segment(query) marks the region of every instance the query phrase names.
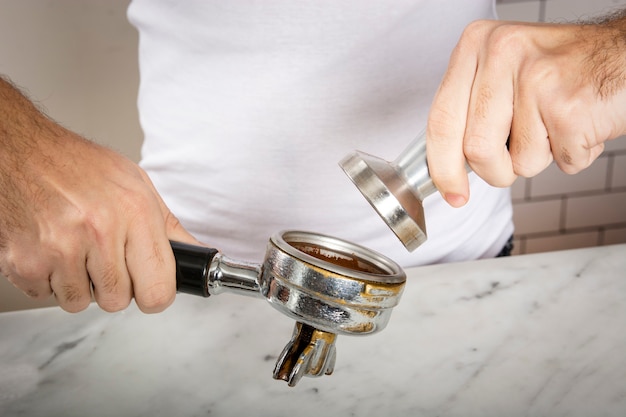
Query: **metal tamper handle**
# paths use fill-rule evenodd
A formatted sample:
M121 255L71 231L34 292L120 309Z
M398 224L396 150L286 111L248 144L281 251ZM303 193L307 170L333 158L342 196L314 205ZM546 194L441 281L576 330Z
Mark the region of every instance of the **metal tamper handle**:
M358 151L352 152L340 161L340 165L345 172L367 200L383 219L409 251L413 251L427 240L427 236L423 205L423 200L437 190L428 172L426 157L425 130L392 162Z
M392 309L399 301L406 279L404 272L396 263L384 256L361 246L330 236L302 231L285 231L270 237L264 262L260 265L236 261L226 257L215 249L175 242L171 242L177 269L177 291L207 297L226 291L265 298L274 308L297 321L292 336L279 357L274 370L274 378L287 381L290 386L295 386L303 376L319 376L333 373L336 355L335 341L338 334L359 335L371 334L382 330L388 322Z

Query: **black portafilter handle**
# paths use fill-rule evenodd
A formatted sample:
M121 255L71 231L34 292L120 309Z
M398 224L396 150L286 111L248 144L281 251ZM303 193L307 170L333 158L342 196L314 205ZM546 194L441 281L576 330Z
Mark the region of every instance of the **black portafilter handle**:
M173 241L170 242L176 261L176 278L177 292L185 293L205 297L209 297L208 282L209 267L218 250L213 248Z

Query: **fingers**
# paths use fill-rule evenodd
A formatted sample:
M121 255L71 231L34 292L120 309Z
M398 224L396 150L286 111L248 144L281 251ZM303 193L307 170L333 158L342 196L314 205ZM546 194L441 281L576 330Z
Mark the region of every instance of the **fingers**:
M20 290L29 297L40 300L48 298L52 293L52 289L50 286L47 269L43 268L39 264L40 259L34 258L21 262L12 255L5 254L5 258L0 270L0 274L6 277L10 283ZM45 279L35 279L44 275Z
M593 124L583 112L578 110L570 110L571 117L566 120L560 117L552 117L548 122L548 129L552 153L555 162L562 171L569 174L576 174L589 166L601 154L604 149L604 142L598 142Z
M510 135L509 150L513 171L516 175L528 178L538 174L550 165L553 159L549 136L536 102L534 87L526 88L524 83L518 80L518 87L515 95L514 104L514 111Z
M604 143L599 143L589 147L588 142L582 132L570 132L563 134L556 134L551 138L552 152L555 162L562 171L569 174L575 174L588 167L604 150Z
M58 247L51 251L45 243L40 248L30 239L24 240L17 238L9 251L4 253L5 257L2 267L2 272L13 285L22 290L27 296L37 299L44 299L54 294L59 306L69 312L78 312L84 310L91 301L91 289L85 266L84 255L74 253L71 242L60 243Z
M446 201L456 207L463 205L470 196L465 162L481 177L493 186L509 186L516 177L506 143L511 128L513 93L513 76L508 66L511 62L507 57L507 49L502 46L494 46L499 53L494 56L486 53L483 44L490 39L499 24L492 22L475 22L467 28L452 55L448 69L433 102L428 122L427 149L430 174L436 186Z
M59 305L65 310L69 312L74 313L81 311L88 307L91 301L91 290L89 277L85 265L85 256L80 249L73 248L74 250L68 248L64 254L59 257L52 263L55 267L50 275L49 284ZM78 254L78 256L71 256L74 254Z
M146 313L160 312L172 303L176 295L175 263L169 239L195 244L201 244L185 230L177 219L167 208L150 183L146 183L147 187L137 190L118 207L125 215L120 215L107 209L92 216L92 224L86 226L88 233L75 228L72 236L90 237L86 240L80 239L74 241L55 234L44 243L27 240L13 246L13 251L5 254L1 272L15 285L31 297L44 298L54 293L60 307L69 312L77 312L86 308L93 298L104 311L113 312L125 309L134 297L139 308ZM24 248L39 247L39 253L30 253ZM120 227L119 218L129 222L124 227ZM117 218L117 222L107 221L111 218Z
M511 130L513 111L512 105L514 98L512 73L508 68L507 51L493 57L491 55L481 56L472 88L467 115L467 123L463 140L463 151L468 164L476 174L493 186L502 187L508 186L513 183L516 177L511 158L507 148L507 139Z
M128 271L132 280L135 300L139 308L146 313L154 313L162 311L172 303L175 297L176 290L175 269L175 262L170 244L166 234L164 224L160 223L145 227L136 227L130 232L126 246L126 258Z
M475 45L475 35L468 39L465 35L452 53L448 68L443 78L432 104L427 126L427 157L430 175L434 183L446 201L453 206L458 207L464 205L469 197L469 186L465 164L465 157L463 149L463 139L465 132L465 125L471 93L471 89L478 64ZM473 33L472 28L468 28L464 35Z
M125 309L129 304L133 295L133 289L129 273L126 266L125 243L125 238L119 238L111 239L110 236L103 236L107 239L106 243L95 246L92 249L87 255L86 266L88 272L87 281L91 281L93 288L94 298L98 305L104 310L110 312L115 312Z
M448 203L456 207L463 205L469 197L467 174L463 168L465 162L479 176L492 186L503 187L510 186L519 174L526 177L536 175L548 166L554 158L564 164L584 156L580 147L572 154L570 135L564 135L563 129L546 127L544 109L554 113L553 98L544 99L546 87L545 76L556 73L550 68L546 69L544 59L531 59L534 44L528 41L527 34L543 35L531 28L503 22L481 21L468 25L453 53L448 68L433 102L428 120L427 139L427 152L429 171L434 183ZM556 143L562 145L559 149L555 148Z
M15 287L19 289L27 296L31 298L36 299L43 300L47 298L52 294L52 290L49 284L49 280L32 282L31 281L12 276L8 276L7 278Z
M132 281L135 300L139 308L146 313L154 313L162 311L173 302L176 292L176 264L170 243L170 239L196 244L197 240L187 232L167 208L145 172L140 170L148 196L144 202L145 206L141 205L135 208L136 214L142 219L142 223L135 223L128 233L126 245L126 265Z
M178 220L168 209L144 171L139 169L142 180L142 188L135 191L123 206L124 216L129 222L125 230L125 235L104 246L100 245L88 258L89 273L94 286L94 296L99 305L107 311L116 311L125 308L133 296L138 307L145 313L154 313L161 312L173 302L176 294L176 266L169 240L175 240L195 244L201 244L185 230Z

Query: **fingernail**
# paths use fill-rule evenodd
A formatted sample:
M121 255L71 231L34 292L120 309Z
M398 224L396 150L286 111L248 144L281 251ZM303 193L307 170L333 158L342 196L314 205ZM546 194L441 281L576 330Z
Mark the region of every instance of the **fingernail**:
M467 203L467 199L462 195L454 193L446 193L445 196L445 200L452 206L456 208L462 207L463 206Z

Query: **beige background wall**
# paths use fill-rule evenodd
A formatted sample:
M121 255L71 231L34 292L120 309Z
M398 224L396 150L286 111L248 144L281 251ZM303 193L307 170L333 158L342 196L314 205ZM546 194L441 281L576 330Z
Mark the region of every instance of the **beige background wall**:
M26 89L31 98L39 102L55 120L92 139L111 146L135 160L139 158L142 136L135 103L138 83L137 47L138 38L136 31L127 21L125 12L130 0L0 0L0 73L8 76L17 84Z
M0 0L0 73L7 75L17 84L27 88L28 94L42 105L53 118L87 137L116 149L138 161L142 137L135 104L138 81L137 54L137 35L126 19L127 0ZM516 254L626 242L626 138L609 143L606 153L590 168L577 176L566 176L553 167L533 179L519 179L513 186L516 228ZM497 6L502 19L534 21L559 21L583 18L616 6L626 6L626 0L500 0ZM2 278L0 282L0 311L52 305L54 301L41 302L29 300Z

